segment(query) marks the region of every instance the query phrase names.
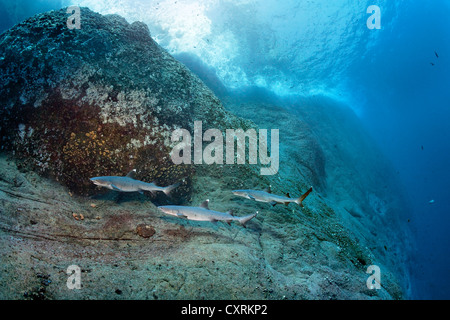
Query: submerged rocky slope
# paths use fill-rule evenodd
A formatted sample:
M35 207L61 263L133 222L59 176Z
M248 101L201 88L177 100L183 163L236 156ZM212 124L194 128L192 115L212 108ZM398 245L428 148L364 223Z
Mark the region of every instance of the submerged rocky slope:
M401 265L405 257L401 250L384 249L394 229L402 230L395 210L376 212L378 207L364 206L364 196L356 192L347 195L345 203L340 202L335 176L329 169L340 167L346 173L354 170L345 158L328 151L326 138L330 139L339 127L319 120L322 115L310 111L297 119L280 110L274 119L274 106L260 104L255 111L258 117L251 117L251 106L227 110L212 92L184 66L171 57L152 40L146 26L138 22L128 24L123 18L113 15L102 16L82 7L82 29L69 30L66 25L68 14L63 10L40 14L17 25L0 36L0 132L4 153L0 159L0 288L0 299L366 299L395 299L403 297L406 283ZM260 128L270 129L285 121L281 133L290 129L296 134L280 136L280 172L272 176L261 176L257 165L173 165L169 155L171 149L170 134L176 128L185 128L192 132L195 120L203 120L203 129ZM154 205L162 203L178 203L196 205L210 198L210 208L219 211L234 210L237 216L259 211L259 215L244 228L236 224L230 225L186 221L160 213ZM137 167L139 179L164 185L179 181L183 184L169 197L146 194L126 194L117 199L117 193L96 189L87 178L100 175L123 175ZM274 207L233 196L230 190L242 188L265 189L269 184L276 194L300 195L312 184L315 190L305 201L305 209L294 205ZM372 264L380 265L382 272L382 290L368 290L366 268ZM70 290L67 286L67 268L72 265L81 267L81 289ZM392 228L380 229L387 213L392 214ZM398 205L386 197L382 206L389 208ZM330 129L322 137L318 122ZM374 174L383 169L373 166ZM364 180L358 190L365 189ZM408 246L401 241L399 248ZM393 259L400 262L396 268Z

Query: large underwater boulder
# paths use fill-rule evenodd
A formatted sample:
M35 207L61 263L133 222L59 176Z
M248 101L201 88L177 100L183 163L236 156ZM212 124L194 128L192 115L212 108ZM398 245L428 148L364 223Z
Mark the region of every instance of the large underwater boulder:
M16 157L23 159L23 165L28 165L43 173L54 177L75 192L81 194L90 194L94 189L88 178L100 175L124 175L133 168L146 175L138 177L164 185L191 176L192 168L188 166L174 165L168 156L172 146L170 135L175 128L192 129L194 119L216 128L240 126L235 117L229 116L219 101L206 86L184 66L171 57L153 41L145 24L138 22L130 24L122 17L115 15L103 16L81 7L81 29L69 29L66 24L69 14L62 10L39 14L17 25L3 34L0 40L0 107L2 149L14 150Z
M81 29L68 29L66 23L69 14L62 10L39 14L15 26L0 36L0 133L4 152L0 156L0 299L373 299L397 299L405 296L407 280L404 270L406 239L393 244L403 233L391 200L374 186L378 180L360 182L342 203L341 176L345 175L345 188L352 186L352 174L358 174L350 161L353 149L345 141L350 135L361 135L360 128L353 126L344 135L333 120L322 117L335 109L325 107L318 113L306 107L294 116L283 107L266 104L237 104L228 111L206 85L153 41L145 25L138 22L130 24L117 15L101 15L82 7ZM260 128L280 128L280 170L276 175L262 176L257 165L174 165L169 156L172 146L170 135L175 128L185 128L192 132L195 120L203 120L203 129ZM194 222L164 215L157 208L149 195L129 195L117 203L110 193L91 196L99 191L89 182L89 177L101 175L123 175L135 167L138 171L138 178L148 182L155 180L162 185L184 180L172 197L161 201L195 206L209 198L211 209L221 211L233 210L238 216L260 211L246 226ZM295 204L275 206L233 196L230 190L246 188L263 189L270 184L274 193L298 196L313 184L314 190L301 208ZM382 271L382 289L372 290L366 286L368 265L379 265ZM81 267L81 290L70 290L67 286L67 268L73 265ZM384 168L373 165L363 177L379 174ZM357 145L370 148L370 141L359 141ZM365 159L356 169L362 171L369 159ZM334 144L345 150L336 153ZM397 229L398 236L389 235Z

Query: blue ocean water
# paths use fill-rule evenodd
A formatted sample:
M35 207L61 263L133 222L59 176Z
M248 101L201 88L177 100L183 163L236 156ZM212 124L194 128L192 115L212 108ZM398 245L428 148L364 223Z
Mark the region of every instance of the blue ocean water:
M380 148L393 164L410 203L409 223L416 237L416 250L409 266L413 280L412 299L450 299L449 252L450 169L450 93L449 87L450 33L445 20L450 14L450 3L446 0L422 1L407 1L367 0L363 1L289 0L285 1L265 0L202 0L128 1L110 0L12 1L0 0L0 32L34 14L74 4L88 7L103 14L114 13L122 15L130 22L137 20L147 23L155 40L170 53L176 56L204 78L209 79L209 84L219 95L225 91L241 92L250 87L263 89L281 98L287 98L293 95L324 95L345 103L353 108ZM367 7L377 5L381 10L381 29L369 29Z
M411 213L411 224L417 238L416 258L411 263L411 270L415 284L414 297L428 299L441 298L450 299L450 278L448 274L450 259L448 246L450 242L448 231L450 224L450 171L448 167L450 160L450 81L449 75L450 31L445 26L445 20L450 11L450 3L446 1L411 1L402 5L397 12L396 23L394 30L382 30L387 34L382 37L370 60L366 59L353 67L349 74L353 81L350 88L362 88L363 97L359 97L363 102L361 118L386 154L394 164L409 197Z

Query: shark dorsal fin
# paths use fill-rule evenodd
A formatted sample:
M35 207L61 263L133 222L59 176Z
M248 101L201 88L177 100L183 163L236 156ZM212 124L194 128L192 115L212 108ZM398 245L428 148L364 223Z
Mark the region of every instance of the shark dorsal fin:
M268 193L271 193L271 185L269 185L264 191Z
M130 171L126 176L126 177L134 179L136 174L136 169L134 169Z
M226 212L232 216L234 216L234 211L233 210L230 210Z
M289 193L286 193L286 196L289 198L291 198Z
M209 209L209 199L206 200L200 204L200 207L207 209Z

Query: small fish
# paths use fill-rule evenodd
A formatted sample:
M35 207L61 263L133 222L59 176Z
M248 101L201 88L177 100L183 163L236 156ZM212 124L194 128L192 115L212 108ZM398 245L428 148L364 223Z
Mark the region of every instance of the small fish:
M430 199L429 204L431 204L435 203L435 200L431 200Z
M435 50L434 52L437 58L439 58L439 56L437 52Z
M309 195L312 190L312 186L308 191L298 198L291 198L288 192L287 196L282 196L276 195L271 193L270 187L263 191L255 190L234 190L231 192L235 195L260 202L270 203L273 207L277 204L283 204L287 205L290 203L296 203L302 207L303 207L302 201Z
M436 65L432 62L430 62L431 66L432 66Z
M179 183L174 184L166 187L162 187L158 186L153 183L148 183L138 180L133 179L136 172L134 168L128 175L124 177L118 176L105 176L90 178L91 181L96 185L121 192L136 192L143 193L143 191L151 191L149 192L162 191L168 196L172 190L179 186Z
M241 217L235 217L232 213L232 211L225 212L220 212L209 209L209 199L203 202L199 207L181 206L174 205L164 206L157 207L164 213L189 220L198 221L208 221L212 222L223 221L229 224L233 221L237 221L244 227L247 222L255 217L258 213L257 211L253 214Z

